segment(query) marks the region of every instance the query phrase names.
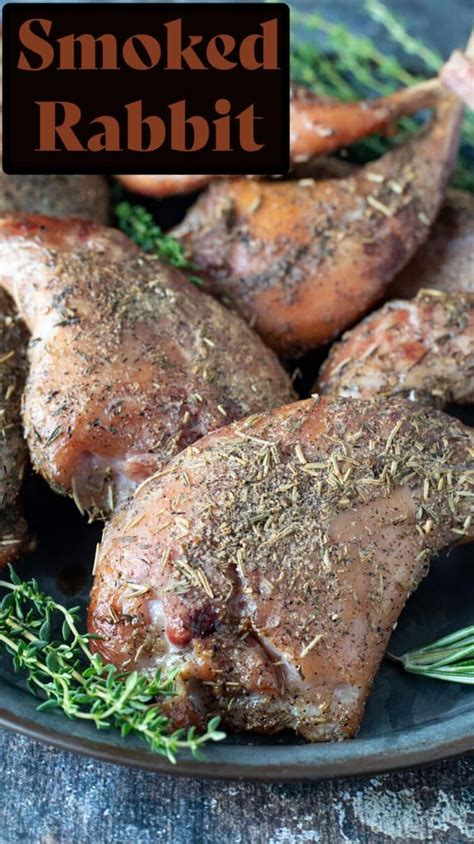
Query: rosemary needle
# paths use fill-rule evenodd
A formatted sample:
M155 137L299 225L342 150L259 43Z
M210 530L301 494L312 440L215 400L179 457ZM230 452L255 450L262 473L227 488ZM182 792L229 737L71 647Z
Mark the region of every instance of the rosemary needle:
M412 650L400 656L386 655L391 659L402 664L403 668L409 672L432 678L467 684L474 684L474 625L457 631L438 640L426 646Z
M186 749L199 758L201 748L206 742L222 740L226 735L218 730L219 718L211 718L204 733L199 735L195 728L172 730L170 721L160 707L159 700L175 695L177 669L165 675L158 670L151 675L120 671L110 664L104 664L99 654L91 652L90 645L91 635L79 631L79 607L68 609L40 591L36 580L22 581L10 566L11 581L0 581L0 588L7 591L0 604L0 647L11 656L14 669L25 673L28 690L43 698L38 710L62 710L68 717L92 722L99 729L116 728L125 736L132 733L144 740L153 752L166 756L173 764L176 760L176 752ZM60 634L55 633L59 626Z

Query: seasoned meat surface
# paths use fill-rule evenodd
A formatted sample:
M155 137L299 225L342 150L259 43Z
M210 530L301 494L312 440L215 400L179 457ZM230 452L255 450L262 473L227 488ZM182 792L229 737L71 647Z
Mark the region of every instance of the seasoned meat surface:
M109 187L105 179L97 175L49 175L45 176L21 175L8 175L0 171L0 212L15 211L33 212L61 217L79 217L94 220L100 223L107 223L110 215Z
M0 219L0 282L11 294L32 336L29 349L30 370L24 400L24 423L34 466L57 490L72 494L81 510L108 512L173 454L214 428L258 410L270 408L293 398L289 380L274 356L241 320L191 284L181 272L140 251L127 237L116 230L79 220L64 220L32 215L7 215Z
M142 486L106 527L95 565L95 578L89 613L89 631L100 636L95 647L115 665L144 669L179 666L180 695L169 703L169 712L177 723L189 724L216 712L233 728L269 732L291 728L312 741L346 738L358 731L366 699L393 627L407 599L427 571L430 557L444 546L472 532L468 492L474 469L474 434L461 423L437 411L401 399L365 401L315 398L254 416L206 436L178 456Z
M391 395L404 395L417 400L429 400L441 405L452 403L464 404L474 402L474 294L447 293L437 290L421 290L413 301L392 300L368 316L331 348L329 356L323 365L316 388L320 392L343 397L368 398L378 394Z
M17 558L27 543L27 527L21 509L21 488L28 457L27 446L23 436L21 417L21 401L27 366L26 360L27 332L17 317L13 304L7 294L0 290L0 460L1 464L0 487L0 567Z
M318 95L303 86L292 84L290 95L290 157L293 164L297 166L318 156L324 155L367 136L385 130L399 117L433 106L439 99L441 88L438 80L431 80L394 93L386 97L356 102L346 102ZM117 178L128 190L147 195L161 197L192 192L200 189L217 177L206 175L150 175L118 175Z
M27 462L28 450L24 437L21 415L21 402L27 367L26 353L28 341L28 332L18 318L12 302L5 292L0 291L0 406L2 425L2 435L0 441L3 484L0 488L0 566L14 559L33 544L27 538L27 528L21 505L21 485ZM51 214L61 217L75 216L88 218L105 223L109 217L109 187L103 176L87 175L80 176L62 175L41 176L23 175L7 175L2 170L1 91L0 93L0 212L11 211L21 211ZM0 30L0 77L2 45Z
M94 220L101 223L108 223L110 214L109 186L105 178L97 175L8 175L2 171L2 86L2 34L0 28L0 213L14 211L38 213L62 217L76 216Z
M458 150L461 107L450 97L444 98L430 127L398 148L345 178L282 182L241 179L216 181L198 200L175 231L211 292L221 297L254 325L268 345L284 355L294 355L326 343L359 318L382 296L388 284L426 239L440 206Z
M449 189L438 216L433 225L428 238L419 248L412 259L395 279L388 291L391 298L410 298L423 288L474 293L474 195L462 190Z

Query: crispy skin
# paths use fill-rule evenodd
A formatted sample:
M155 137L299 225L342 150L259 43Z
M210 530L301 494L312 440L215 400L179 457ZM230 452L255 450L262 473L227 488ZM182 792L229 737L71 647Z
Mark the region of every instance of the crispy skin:
M438 216L426 241L418 250L412 259L395 279L388 292L391 298L410 298L423 288L474 293L474 196L466 191L449 189Z
M288 378L273 355L241 320L195 287L180 272L141 252L127 237L116 230L79 220L62 220L32 215L7 215L0 219L0 282L11 294L32 335L29 351L30 369L24 400L24 423L34 466L57 490L74 495L80 509L109 511L174 453L209 431L235 418L291 400L292 392Z
M284 355L295 355L328 342L363 315L381 298L387 285L429 235L429 227L439 209L455 160L459 142L461 108L453 99L445 97L431 126L402 146L346 178L280 183L240 179L216 182L200 198L174 232L182 241L188 255L196 265L209 290L227 302L253 324L269 346Z
M235 728L271 732L290 727L312 741L346 738L358 731L366 699L394 625L408 597L426 573L431 555L469 531L470 506L466 493L474 466L472 432L453 418L402 399L361 401L324 398L295 403L215 431L172 460L155 478L150 478L106 527L97 560L89 616L89 631L102 637L95 644L107 660L130 667L180 666L181 695L170 703L169 712L178 723L191 724L202 714L220 713L227 724Z
M436 104L441 90L438 80L430 80L380 99L346 103L336 99L319 96L303 86L292 85L290 95L290 159L295 166L319 156L327 154L367 136L387 129L401 115L411 114ZM161 197L192 192L202 188L217 177L208 175L150 175L120 175L116 177L128 190L150 196Z
M405 395L416 400L428 400L440 405L449 403L468 404L474 402L474 294L423 290L411 301L392 300L367 317L333 346L322 368L315 390L325 394L349 398L367 398L377 395Z
M27 364L26 360L27 332L16 315L13 304L7 294L0 290L0 417L1 421L0 438L0 461L1 465L0 488L0 567L18 557L27 544L27 527L23 516L20 502L22 481L28 458L27 447L23 434L21 419L21 400L26 374Z

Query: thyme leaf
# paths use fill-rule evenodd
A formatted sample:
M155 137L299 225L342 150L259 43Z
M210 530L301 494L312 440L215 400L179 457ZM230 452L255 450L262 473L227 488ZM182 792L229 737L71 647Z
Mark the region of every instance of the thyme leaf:
M0 649L11 656L14 670L24 673L28 689L43 700L37 708L42 711L61 710L70 718L92 722L98 729L119 729L122 736L133 734L145 741L153 752L167 757L171 763L175 763L177 753L184 749L190 750L194 756L199 757L202 746L208 742L222 740L226 735L218 729L220 718L211 718L204 733L199 735L195 728L172 730L170 721L161 709L159 700L175 695L177 669L164 675L158 670L151 675L121 671L114 666L104 663L98 653L93 653L90 647L92 636L79 631L80 612L79 607L68 609L40 591L36 580L22 581L10 566L10 581L0 581L0 588L6 592L0 603ZM60 634L55 633L59 626Z
M365 10L368 17L386 29L392 40L406 55L409 68L415 60L420 72L411 72L396 56L383 53L371 38L351 33L346 26L326 19L318 14L291 8L292 30L291 64L294 81L308 86L320 94L348 101L374 96L385 96L404 86L412 85L430 77L440 69L443 58L421 41L410 35L397 17L378 0L365 0ZM397 123L398 131L390 137L372 136L351 146L351 158L362 162L383 154L420 125L415 118L404 117ZM455 186L474 192L474 114L470 112L465 114L462 130L462 147L453 180ZM308 30L316 36L309 42L306 37ZM304 39L298 34L305 30Z
M122 201L116 204L114 208L119 228L146 252L152 252L165 262L188 273L189 280L196 285L202 287L202 280L193 274L194 266L186 257L181 243L171 235L164 233L160 226L156 224L151 213L143 206Z
M419 674L423 676L442 680L474 685L474 625L457 631L421 648L412 650L400 656L386 655L391 659L400 663L407 672Z

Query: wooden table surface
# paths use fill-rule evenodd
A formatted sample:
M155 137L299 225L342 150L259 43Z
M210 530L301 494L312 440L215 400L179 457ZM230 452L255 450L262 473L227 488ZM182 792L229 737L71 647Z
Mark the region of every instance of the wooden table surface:
M0 731L0 844L143 844L302 844L307 841L328 844L409 844L416 842L443 844L462 844L474 841L474 759L462 758L421 770L378 776L365 781L356 779L292 785L189 780L126 769L59 751L5 731Z
M366 780L344 780L307 784L286 785L187 780L130 770L62 752L0 729L0 844L141 844L248 844L299 844L303 842L366 844L429 842L456 844L474 841L474 760L466 758L450 761L422 770L379 776ZM464 40L472 21L472 0L388 0L388 4L408 22L409 29L445 54ZM354 14L353 30L358 28L355 13L360 14L363 3L354 0L299 0L299 5L335 15L349 21ZM382 44L384 37L371 26L370 31Z

